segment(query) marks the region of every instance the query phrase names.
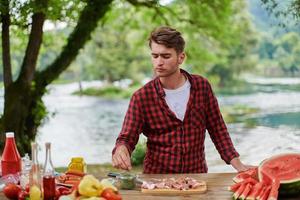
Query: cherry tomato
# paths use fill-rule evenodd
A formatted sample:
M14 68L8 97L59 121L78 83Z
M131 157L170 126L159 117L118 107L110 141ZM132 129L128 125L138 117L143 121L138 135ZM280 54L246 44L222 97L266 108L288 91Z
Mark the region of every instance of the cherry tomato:
M25 191L29 193L30 189L30 188L29 184L26 184L25 189Z
M63 186L60 186L55 189L58 190L61 196L62 195L67 195L71 193L73 191L71 189Z
M18 196L18 200L26 200L26 198L29 198L29 192L23 190L19 192Z
M20 186L12 183L8 183L3 189L3 192L7 198L12 199L18 199L18 195L21 190L22 190Z
M108 200L122 200L122 197L118 194L112 189L111 188L107 188L102 192L101 197L102 197Z
M59 192L58 187L56 187L55 194L55 200L58 200L61 195L60 190Z

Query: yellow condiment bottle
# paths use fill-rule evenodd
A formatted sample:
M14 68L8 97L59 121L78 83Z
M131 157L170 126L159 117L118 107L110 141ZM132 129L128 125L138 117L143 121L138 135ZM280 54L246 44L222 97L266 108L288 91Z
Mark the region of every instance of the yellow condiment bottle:
M86 171L86 165L83 158L81 157L75 157L71 158L71 161L68 166L68 171L79 172L86 173L87 169Z
M30 199L31 200L41 200L42 194L42 193L39 187L35 185L34 185L30 187L29 195Z

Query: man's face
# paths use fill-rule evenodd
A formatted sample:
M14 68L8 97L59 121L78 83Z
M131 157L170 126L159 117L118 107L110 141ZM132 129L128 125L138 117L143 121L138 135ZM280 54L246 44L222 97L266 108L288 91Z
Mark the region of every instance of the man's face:
M159 77L166 77L170 76L175 73L179 70L179 65L184 61L185 55L184 53L177 53L175 49L173 48L168 48L162 44L158 44L152 41L151 48L152 62L155 74Z

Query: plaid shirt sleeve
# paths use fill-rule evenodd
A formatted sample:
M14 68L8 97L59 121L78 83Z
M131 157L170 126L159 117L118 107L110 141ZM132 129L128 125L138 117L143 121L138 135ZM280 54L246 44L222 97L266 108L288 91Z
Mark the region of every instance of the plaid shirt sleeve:
M125 116L122 128L120 133L116 141L116 144L112 153L113 155L117 147L121 145L125 145L130 153L130 155L135 148L135 146L138 141L139 137L139 135L142 131L143 123L143 119L141 110L141 106L139 104L138 98L136 94L136 92L132 97L129 103L129 106Z
M228 164L230 164L230 161L234 158L239 156L238 152L235 149L232 142L226 127L225 123L221 114L217 100L212 90L211 86L207 81L207 99L206 103L207 123L207 129L209 133L211 138L223 160Z

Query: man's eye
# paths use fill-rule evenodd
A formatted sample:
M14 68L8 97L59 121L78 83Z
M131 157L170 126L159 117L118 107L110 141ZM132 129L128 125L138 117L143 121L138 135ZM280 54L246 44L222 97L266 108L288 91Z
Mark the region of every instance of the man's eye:
M152 54L153 59L154 58L158 58L158 55Z
M168 55L163 55L161 56L165 59L168 59L172 56Z

